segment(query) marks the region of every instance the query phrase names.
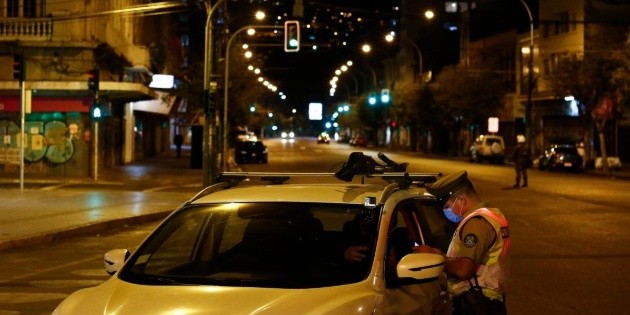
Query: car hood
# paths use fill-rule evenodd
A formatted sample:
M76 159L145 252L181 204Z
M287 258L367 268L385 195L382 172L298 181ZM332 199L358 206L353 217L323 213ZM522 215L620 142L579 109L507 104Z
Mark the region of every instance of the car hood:
M64 300L57 308L53 314L108 314L112 315L143 314L159 315L164 314L185 314L189 315L200 314L210 315L217 314L359 314L372 314L378 294L370 290L370 285L363 283L332 287L308 289L289 289L209 286L152 286L131 284L112 277L102 285L77 291Z

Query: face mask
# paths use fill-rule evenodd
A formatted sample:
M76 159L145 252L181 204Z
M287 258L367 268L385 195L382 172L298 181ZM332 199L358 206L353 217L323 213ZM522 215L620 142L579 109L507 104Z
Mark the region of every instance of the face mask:
M463 217L454 213L453 209L450 207L446 208L444 208L443 211L448 220L452 221L450 222L458 223L462 221Z
M448 220L452 221L450 222L458 223L462 221L464 216L455 214L455 213L452 207L455 203L454 201L450 208L448 207L444 208L443 211Z

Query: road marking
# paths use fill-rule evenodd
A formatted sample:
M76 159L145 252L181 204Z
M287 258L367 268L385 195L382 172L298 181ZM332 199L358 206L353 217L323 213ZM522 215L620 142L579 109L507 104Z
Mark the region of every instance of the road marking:
M92 287L102 284L106 279L100 280L46 280L32 281L28 283L35 287L49 289L69 288Z
M93 257L65 264L59 265L49 268L41 269L35 272L28 273L8 278L0 280L0 284L9 283L18 280L36 276L43 274L53 274L55 270L66 269L72 269L71 266L92 262L95 260L102 259L102 256L93 256Z
M46 301L54 300L58 300L66 298L69 294L49 293L32 293L15 292L11 293L0 293L0 303L12 304L27 303ZM4 314L1 310L0 314ZM19 312L15 314L20 314Z

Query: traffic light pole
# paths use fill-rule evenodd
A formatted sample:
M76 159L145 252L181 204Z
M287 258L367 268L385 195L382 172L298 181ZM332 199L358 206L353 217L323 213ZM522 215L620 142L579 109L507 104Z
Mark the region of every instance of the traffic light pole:
M210 0L205 1L207 17L205 28L204 66L204 90L203 101L205 118L204 121L202 160L203 170L203 183L205 187L212 184L217 176L217 162L216 158L217 154L216 138L216 122L215 118L216 108L212 103L212 95L210 89L210 80L213 73L213 67L214 61L212 43L213 45L212 22L212 16L215 10L224 0L219 0L213 7Z
M25 139L25 127L26 97L25 83L23 79L19 80L20 88L20 102L21 110L20 108L21 116L21 121L20 146L20 190L24 190L24 161Z
M93 175L94 181L98 181L98 150L99 128L99 122L98 118L91 115L94 120L93 135ZM96 91L92 102L92 110L94 110L97 105L98 99L98 91Z

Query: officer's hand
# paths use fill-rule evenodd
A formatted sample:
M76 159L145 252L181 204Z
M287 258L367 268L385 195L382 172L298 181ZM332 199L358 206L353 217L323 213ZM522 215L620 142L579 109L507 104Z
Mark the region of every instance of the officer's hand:
M368 250L367 246L360 245L362 246L351 246L346 249L344 253L344 259L349 263L357 263L363 261L367 256L367 250Z
M430 253L443 255L443 254L439 249L431 247L427 245L419 245L421 246L416 246L412 248L412 251L415 253Z

